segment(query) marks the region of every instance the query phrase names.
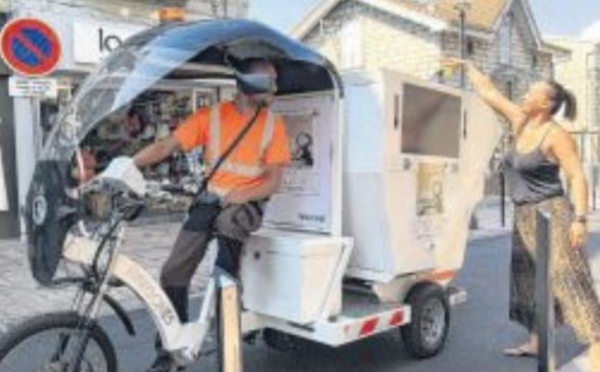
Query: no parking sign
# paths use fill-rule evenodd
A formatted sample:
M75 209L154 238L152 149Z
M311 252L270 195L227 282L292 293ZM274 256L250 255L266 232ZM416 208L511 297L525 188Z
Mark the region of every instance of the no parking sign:
M56 67L60 61L62 50L59 38L54 30L44 22L36 19L15 19L6 24L0 36L0 43L2 56L9 67L19 74L26 76L42 76L51 73Z

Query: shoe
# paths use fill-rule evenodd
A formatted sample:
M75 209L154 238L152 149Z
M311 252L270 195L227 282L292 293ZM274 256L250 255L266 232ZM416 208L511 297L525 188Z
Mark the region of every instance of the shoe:
M173 358L168 353L164 352L158 354L152 365L146 372L167 372L184 371L185 367L177 366Z
M504 353L506 356L515 357L529 357L533 358L537 357L537 351L532 350L532 349L531 345L527 344L526 344L519 347L506 349L505 348Z

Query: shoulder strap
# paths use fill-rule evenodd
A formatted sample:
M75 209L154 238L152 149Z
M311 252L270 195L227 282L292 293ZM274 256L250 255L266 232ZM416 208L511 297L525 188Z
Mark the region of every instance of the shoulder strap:
M555 124L553 123L551 123L549 127L545 132L538 145L537 148L540 148L544 143L549 134L555 129Z
M512 133L514 133L514 137L515 139L520 137L520 136L525 129L525 128L528 124L528 122L526 118L517 126L517 130Z

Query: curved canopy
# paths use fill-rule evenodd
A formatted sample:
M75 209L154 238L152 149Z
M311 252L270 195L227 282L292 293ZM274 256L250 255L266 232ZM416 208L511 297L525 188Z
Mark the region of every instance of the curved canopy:
M29 191L26 209L26 219L29 238L29 258L34 277L42 284L51 284L56 272L67 232L76 221L78 203L69 192L70 161L86 135L110 116L123 114L135 99L152 90L167 86L197 88L231 85L244 60L258 58L270 60L278 71L278 95L338 89L342 95L340 78L330 62L315 52L295 41L261 24L245 20L216 20L199 22L169 24L148 30L133 37L104 60L79 88L69 107L62 115L47 141L40 160L37 165Z
M229 19L167 24L151 29L134 36L104 60L79 89L73 100L70 108L62 118L46 147L44 158L69 158L84 136L106 117L130 104L136 98L160 82L178 80L197 81L199 86L202 80L231 79L245 59L261 58L271 60L278 72L278 95L337 89L341 90L341 80L333 65L324 57L298 42L262 24L250 20Z

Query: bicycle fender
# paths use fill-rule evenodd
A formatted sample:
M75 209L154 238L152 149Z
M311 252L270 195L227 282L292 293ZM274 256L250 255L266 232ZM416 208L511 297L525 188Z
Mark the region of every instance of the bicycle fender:
M135 336L136 334L133 324L129 316L123 307L111 296L107 294L104 294L103 299L113 310L122 323L127 332L131 336Z

